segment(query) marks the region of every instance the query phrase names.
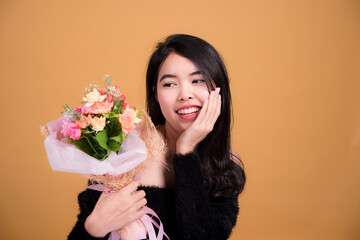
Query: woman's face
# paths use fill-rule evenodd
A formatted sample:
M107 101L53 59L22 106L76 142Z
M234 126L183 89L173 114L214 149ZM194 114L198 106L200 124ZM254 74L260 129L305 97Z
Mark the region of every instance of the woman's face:
M157 81L157 91L156 98L159 103L162 113L166 120L165 124L178 134L181 134L196 118L205 101L209 96L209 92L206 81L203 76L199 71L199 70L190 60L175 53L170 53L160 69Z

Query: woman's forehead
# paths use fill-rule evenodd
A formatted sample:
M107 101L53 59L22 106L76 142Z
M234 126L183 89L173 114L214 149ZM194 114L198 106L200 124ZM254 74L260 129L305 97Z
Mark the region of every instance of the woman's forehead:
M176 53L170 53L168 57L166 58L159 71L158 80L160 80L162 76L162 75L167 74L174 75L179 77L184 76L194 75L197 74L201 74L198 67L190 60Z

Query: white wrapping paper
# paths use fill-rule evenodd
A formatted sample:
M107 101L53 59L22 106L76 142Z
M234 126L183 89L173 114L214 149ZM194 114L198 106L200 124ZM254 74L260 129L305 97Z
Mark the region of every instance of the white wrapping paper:
M62 117L47 124L50 135L46 137L44 144L46 149L48 159L53 170L58 171L71 172L75 173L100 175L107 174L115 176L129 171L133 169L141 163L147 158L147 152L145 144L138 136L136 132L134 131L129 132L121 146L119 153L112 152L105 160L101 161L88 155L71 144L67 144L67 139L61 133L62 120L66 118Z

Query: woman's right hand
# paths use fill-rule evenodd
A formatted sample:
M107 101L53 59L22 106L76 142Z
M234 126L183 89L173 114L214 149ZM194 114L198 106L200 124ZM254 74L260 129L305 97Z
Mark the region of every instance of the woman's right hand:
M216 88L215 90L211 92L208 99L204 103L201 109L199 114L195 120L178 138L176 144L176 154L186 154L191 152L195 150L197 145L212 131L215 124L220 114L221 110L221 101L220 88Z
M142 190L136 191L140 183L136 181L132 181L129 185L114 193L109 193L103 192L100 197L92 213L88 217L85 222L85 228L89 234L95 237L105 237L109 232L120 229L143 216L146 210L145 206L147 202L145 198L145 192Z

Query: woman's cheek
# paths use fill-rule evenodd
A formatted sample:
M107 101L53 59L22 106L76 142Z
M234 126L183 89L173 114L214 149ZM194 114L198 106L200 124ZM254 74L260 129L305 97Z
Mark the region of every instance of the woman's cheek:
M173 94L164 94L158 93L157 98L158 101L161 109L163 112L166 111L168 111L169 108L171 108L173 102L172 95Z
M157 95L157 99L159 103L160 104L166 102L169 100L169 94L164 94L160 93Z
M209 99L210 93L206 90L207 91L202 91L199 96L203 104L205 101L205 100Z

